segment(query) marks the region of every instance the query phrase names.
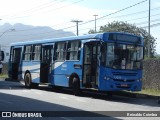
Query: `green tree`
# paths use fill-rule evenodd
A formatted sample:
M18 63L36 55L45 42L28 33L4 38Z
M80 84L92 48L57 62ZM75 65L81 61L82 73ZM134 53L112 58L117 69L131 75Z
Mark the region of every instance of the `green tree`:
M150 37L150 53L151 57L154 57L156 44L156 38L155 38L151 35L149 36L148 32L144 29L140 27L135 26L134 24L130 24L126 22L120 21L121 22L117 21L114 21L114 22L106 24L107 25L101 26L100 27L100 31L99 29L98 33L107 32L125 32L130 33L136 35L142 36L144 38L145 52L144 52L146 56L147 54L148 50L148 46L147 44ZM95 31L91 29L88 33L90 34L95 33Z

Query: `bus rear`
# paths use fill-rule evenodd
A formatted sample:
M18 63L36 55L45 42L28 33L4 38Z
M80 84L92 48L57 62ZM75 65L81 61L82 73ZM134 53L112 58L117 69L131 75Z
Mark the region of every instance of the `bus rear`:
M99 89L101 90L110 91L125 90L136 91L140 91L142 87L142 70L143 50L143 40L141 37L129 34L121 33L104 33L103 36L103 42L101 48L101 54L102 52L101 59L101 63L99 73L100 71L99 82Z

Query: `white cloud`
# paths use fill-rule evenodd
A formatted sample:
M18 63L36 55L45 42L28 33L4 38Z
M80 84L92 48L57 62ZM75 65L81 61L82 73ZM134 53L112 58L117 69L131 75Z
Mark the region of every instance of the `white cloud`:
M99 15L98 17L104 15L102 14L107 14L115 11L116 10L97 9L93 9L81 6L77 4L74 4L66 2L54 2L47 6L42 7L42 9L38 9L37 6L51 2L50 0L13 0L15 1L7 0L0 0L1 4L0 5L0 16L3 21L1 22L17 23L21 23L35 25L42 25L51 26L59 24L64 23L70 22L71 20L76 19L84 21L87 21L95 18L93 16L94 14L98 14ZM36 9L31 9L34 8Z
M15 14L22 13L20 12L36 7L34 6L38 6L38 5L46 3L47 2L45 2L41 0L33 0L35 1L31 0L0 0L0 10L1 16L5 15L9 16L7 15L11 16Z
M151 2L151 6L156 7L160 7L160 1L155 1L157 2ZM153 4L153 5L152 6L152 4Z

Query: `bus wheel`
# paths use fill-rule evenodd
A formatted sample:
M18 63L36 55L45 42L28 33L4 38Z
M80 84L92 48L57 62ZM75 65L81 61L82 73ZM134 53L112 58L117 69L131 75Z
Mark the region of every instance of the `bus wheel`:
M77 96L78 95L80 94L80 83L77 77L73 77L73 82L72 86L73 94Z
M113 96L113 92L112 91L108 91L107 93L107 97L110 98Z
M25 80L24 78L25 82L25 87L30 88L31 86L31 75L28 73L25 74Z

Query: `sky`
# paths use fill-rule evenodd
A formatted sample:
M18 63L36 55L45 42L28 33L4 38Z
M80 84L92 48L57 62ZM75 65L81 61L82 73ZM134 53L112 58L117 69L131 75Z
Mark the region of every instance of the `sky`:
M84 21L79 23L79 35L87 34L89 30L95 28L95 16L92 15L98 15L96 22L97 23L96 28L98 32L100 26L108 24L108 22L119 21L125 21L129 23L134 24L139 27L142 27L148 31L148 12L149 0L0 0L0 25L7 23L13 24L20 23L28 25L39 26L47 26L51 27L56 30L62 29L65 31L70 31L76 34L76 23L70 21L77 20ZM156 52L160 55L160 0L151 0L151 35L157 38L156 43Z

